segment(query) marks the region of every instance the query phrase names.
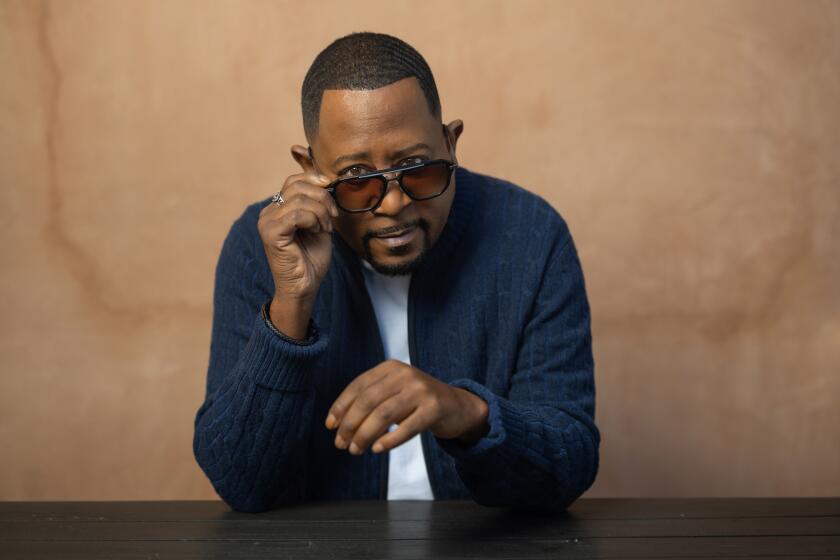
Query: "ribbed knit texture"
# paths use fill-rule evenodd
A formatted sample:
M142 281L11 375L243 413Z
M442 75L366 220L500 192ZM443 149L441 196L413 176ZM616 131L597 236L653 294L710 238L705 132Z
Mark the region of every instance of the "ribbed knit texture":
M580 263L570 232L561 216L542 198L513 184L458 168L453 205L446 226L421 267L412 276L408 300L409 346L413 365L445 382L473 392L488 402L490 432L471 447L424 432L421 437L431 485L436 499L471 499L486 505L553 511L563 510L593 484L598 468L600 434L594 422L595 394L589 308ZM273 295L274 285L256 226L259 212L269 199L250 205L233 225L223 245L216 271L213 323L205 401L196 413L194 455L221 498L235 510L257 512L305 500L338 499L386 499L388 453L354 456L333 446L334 433L323 426L329 406L352 379L385 359L374 311L365 287L359 258L336 232L333 236L332 262L318 293L312 318L317 334L315 342L304 346L279 337L266 326L259 310Z

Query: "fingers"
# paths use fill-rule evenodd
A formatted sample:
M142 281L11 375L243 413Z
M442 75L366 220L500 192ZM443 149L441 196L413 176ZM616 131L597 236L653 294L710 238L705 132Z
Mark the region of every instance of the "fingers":
M394 383L389 383L387 377L366 387L353 402L339 423L336 436L336 446L340 448L348 448L351 453L360 453L370 442L373 438L381 434L392 423L403 419L412 410L405 410L406 406L403 398L392 398L400 392L400 388ZM368 423L365 433L359 435L359 429L364 422ZM355 448L351 447L350 443L355 443Z
M316 232L331 232L333 228L333 220L338 214L338 208L331 194L322 187L312 183L310 178L300 175L296 175L288 178L282 190L284 203L278 205L272 202L263 207L260 213L259 225L273 235L264 234L263 239L278 239L282 244L285 240L288 244L298 229L306 229Z
M294 231L296 225L303 225L304 222L309 224L310 228L314 227L314 231L333 231L333 225L332 219L324 205L304 195L297 194L286 200L288 207L285 212L277 218L278 223L285 225L285 228L280 228L279 234L287 233L286 229ZM308 218L305 214L310 214L315 217L315 222Z
M290 185L284 187L283 191L285 200L300 195L305 196L319 203L324 206L332 217L337 217L339 214L339 210L334 198L329 191L325 189L329 182L325 179L313 179L307 174L308 181L301 180L292 182Z
M295 235L298 230L309 231L316 234L324 230L323 223L329 219L320 217L317 210L309 209L296 206L275 217L264 217L259 220L258 227L263 243L275 248L280 248L295 243Z
M381 363L356 377L342 392L334 402L329 411L325 424L328 429L332 429L338 426L358 395L369 386L377 382L393 370L395 364L395 360L388 360Z
M338 216L338 208L330 192L325 188L329 183L328 179L311 173L301 173L287 177L280 191L284 200L278 204L272 201L261 208L257 227L274 281L274 298L309 298L314 296L330 265L333 245L333 219Z
M297 195L303 195L325 206L329 215L336 217L339 213L338 207L330 192L324 188L329 184L329 180L323 177L309 173L290 175L284 183L280 191L285 202L279 205L272 202L263 207L260 213L261 217L267 213L274 213L281 212L289 207L292 199Z
M398 394L387 399L381 403L363 419L361 424L350 437L352 437L348 450L353 454L359 454L363 452L378 438L388 431L389 426L403 422L417 409Z
M388 360L354 379L336 400L330 410L326 423L327 428L336 428L335 446L341 449L346 449L352 454L361 454L393 424L406 424L402 429L397 428L398 433L383 441L389 447L377 446L376 452L395 447L413 435L430 427L444 412L428 379L409 365L395 360Z
M409 440L416 435L424 431L429 427L430 423L424 412L420 408L416 409L399 424L396 429L378 438L374 443L371 449L375 453L381 453L393 449Z

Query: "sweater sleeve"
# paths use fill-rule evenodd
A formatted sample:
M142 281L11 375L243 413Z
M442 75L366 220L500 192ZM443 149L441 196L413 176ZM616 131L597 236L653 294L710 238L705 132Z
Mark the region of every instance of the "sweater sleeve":
M327 338L312 321L309 330L314 336L305 344L275 335L262 317L262 305L272 297L272 287L260 282L255 244L245 230L246 222L241 218L234 224L224 242L216 269L214 293L213 319L205 398L196 415L193 449L196 460L221 498L236 511L257 512L304 499L306 445L311 424L312 402L309 380L314 361L326 350Z
M442 448L454 457L458 474L476 501L481 504L544 511L562 511L594 483L598 468L600 435L594 422L595 394L589 307L581 267L571 235L561 218L561 225L552 245L531 313L522 333L515 368L510 377L510 389L507 396L499 396L471 378L453 380L450 384L471 391L488 403L489 433L468 448L456 440L436 439Z

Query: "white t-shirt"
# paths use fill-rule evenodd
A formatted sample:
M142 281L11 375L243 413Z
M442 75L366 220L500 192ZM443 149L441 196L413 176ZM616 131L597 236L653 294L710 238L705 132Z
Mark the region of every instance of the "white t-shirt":
M383 342L386 359L393 359L410 364L408 337L407 304L410 275L396 276L386 276L376 271L365 259L361 259L364 279L374 308ZM434 500L426 468L420 434L390 451L387 500ZM391 424L389 431L394 429L397 425Z

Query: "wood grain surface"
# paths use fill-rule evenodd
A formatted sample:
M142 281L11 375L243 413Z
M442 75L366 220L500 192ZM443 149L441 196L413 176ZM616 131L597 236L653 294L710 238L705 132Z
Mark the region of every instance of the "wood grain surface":
M354 502L310 504L258 514L234 513L221 502L0 502L0 557L5 559L76 558L407 558L467 558L753 558L838 557L840 553L840 499L581 499L562 515L537 515L485 507L467 501L403 502Z

